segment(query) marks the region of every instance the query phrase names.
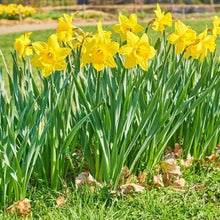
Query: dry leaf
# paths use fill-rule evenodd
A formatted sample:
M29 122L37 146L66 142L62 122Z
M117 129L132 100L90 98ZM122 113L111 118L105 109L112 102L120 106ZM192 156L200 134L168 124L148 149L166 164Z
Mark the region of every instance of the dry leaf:
M220 153L220 144L217 144L213 151L213 154L217 154Z
M187 168L191 166L194 160L194 159L189 153L186 160L183 160L183 158L180 162L182 166L186 167Z
M173 186L177 188L183 188L185 185L185 180L182 178L178 179L177 179L173 181Z
M89 184L87 185L91 186L99 186L100 188L101 184L95 180L89 172L83 172L77 176L75 182L76 188L77 188L81 185Z
M175 159L176 158L174 152L173 152L171 147L169 145L168 149L165 150L165 157L164 155L165 159L166 160L171 159Z
M139 184L140 183L144 183L148 175L148 172L146 171L142 171L144 172L139 172L138 179Z
M164 187L164 185L162 175L159 174L153 177L153 182L154 184L157 188Z
M168 159L164 161L163 164L164 167L166 172L170 172L168 171L174 170L177 165L177 160L175 159Z
M174 177L173 175L168 173L164 173L163 176L163 178L165 181L164 187L165 185L166 187L171 185L174 183L172 182Z
M31 208L30 201L32 201L26 198L24 199L22 199L16 202L7 208L6 211L11 214L16 214L18 216L29 216L31 213Z
M209 156L206 156L206 160L209 162L216 162L218 160L219 156L215 154L213 154Z
M120 187L120 192L124 195L131 194L137 192L143 192L145 189L146 188L137 184L131 183L127 183L129 184L125 184L121 186Z
M65 198L63 195L61 196L56 199L56 204L57 202L56 208L59 207L65 207L65 206L67 199L65 199Z
M122 168L120 176L120 180L123 181L127 178L128 178L130 172L129 171L128 167L126 166L122 167Z
M176 157L177 158L181 157L181 156L183 152L183 150L181 146L177 143L175 144L174 153Z
M132 174L133 175L131 175L127 178L126 183L137 183L138 181L138 180L137 176L136 176Z
M65 193L67 197L70 197L71 196L71 192L70 188L67 188Z
M181 176L182 174L182 172L180 170L180 166L176 165L178 166L173 167L173 169L171 170L166 171L170 174L177 175L177 176Z

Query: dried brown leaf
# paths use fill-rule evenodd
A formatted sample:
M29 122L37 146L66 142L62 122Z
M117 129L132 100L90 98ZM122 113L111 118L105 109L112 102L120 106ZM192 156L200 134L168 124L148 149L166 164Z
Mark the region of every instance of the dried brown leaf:
M185 180L182 178L178 179L177 179L173 181L173 186L177 188L183 188L185 185Z
M56 205L57 203L56 208L61 207L65 207L67 199L66 200L65 196L61 195L63 196L58 197L56 200Z
M177 143L175 144L174 153L176 157L176 158L180 158L182 156L183 150L181 146Z
M82 185L88 184L90 186L96 186L100 187L101 185L100 183L95 180L89 172L83 172L79 174L76 178L75 182L76 188L77 188Z
M15 215L15 214L19 216L29 216L31 213L31 208L30 201L32 201L26 198L24 199L22 199L16 202L7 208L6 211L11 214Z
M164 187L164 185L162 175L159 174L153 177L153 182L154 184L157 188Z
M180 162L183 167L187 168L191 166L194 160L194 159L189 153L186 160L183 160L183 158Z
M216 162L218 160L219 156L215 154L213 154L209 156L206 156L206 160L209 162Z
M178 166L173 167L173 169L171 170L167 170L167 173L178 176L181 176L182 174L182 172L180 170L180 166L176 165Z
M175 159L176 157L175 158L175 153L173 152L171 147L167 147L169 148L165 150L165 156L164 154L165 160L171 159Z
M148 172L146 171L142 171L144 172L139 172L138 179L139 184L140 183L144 183L148 175Z
M67 197L70 197L71 196L71 192L70 188L67 188L65 193Z
M120 176L120 180L123 181L127 178L128 178L130 172L129 171L128 167L126 166L122 167L122 168Z
M174 170L177 165L177 160L175 159L168 159L163 162L163 166L165 170L165 172L167 172L171 170Z
M132 174L131 176L130 174L126 181L126 183L137 183L138 181L138 180L137 176L136 176Z
M213 154L218 154L220 151L220 144L217 144L213 151Z
M126 195L134 193L138 192L137 193L143 192L145 189L146 188L137 184L131 183L127 183L129 184L125 184L121 186L120 185L120 190L121 194Z

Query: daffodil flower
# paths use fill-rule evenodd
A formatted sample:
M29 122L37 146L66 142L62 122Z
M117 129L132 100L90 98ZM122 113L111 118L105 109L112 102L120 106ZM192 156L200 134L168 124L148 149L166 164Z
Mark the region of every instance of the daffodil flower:
M74 30L76 27L72 25L72 21L75 14L75 13L71 16L67 15L69 14L64 14L63 17L61 17L59 18L59 22L58 26L56 30L56 34L59 41L71 47L72 47L73 38Z
M214 16L213 21L213 27L214 25L213 30L213 35L218 36L216 35L220 35L220 26L219 28L220 24L220 18L218 16Z
M159 4L157 4L157 9L154 11L156 15L156 19L154 21L152 25L152 27L154 30L163 32L165 28L164 25L168 25L166 26L171 27L172 25L172 16L170 12L166 13L161 11Z
M29 38L32 33L33 32L28 32L30 33L27 33L15 39L14 47L17 52L19 53L19 59L23 58L21 57L24 56L30 56L34 53L33 52L31 44L31 40Z
M145 29L140 25L137 22L137 15L135 14L131 14L128 19L127 17L123 15L119 15L119 23L121 24L115 24L113 27L113 29L115 32L120 34L121 40L122 42L126 41L127 37L127 33L129 32L133 32L133 33L137 34Z
M95 69L99 71L104 69L104 65L112 68L115 67L115 64L113 56L117 53L119 48L119 44L111 41L111 32L107 32L102 30L102 26L100 21L97 25L98 29L98 33L96 34L90 39L84 42L83 47L84 53L83 51L81 62L82 60L82 66L91 63Z
M207 51L214 52L214 51L216 47L216 42L215 44L216 37L213 35L207 35L207 29L205 29L202 33L198 35L195 42L197 43L186 48L186 52L184 55L185 58L192 56L195 60L196 59L200 58L200 60L204 59L207 55Z
M42 74L44 77L48 77L54 71L60 71L65 69L67 65L65 61L66 56L72 51L68 48L60 48L60 47L57 40L57 36L53 33L49 38L47 43L41 42L36 42L32 44L33 46L34 52L37 54L32 58L31 62L32 66L39 67L41 68Z
M119 51L119 53L125 56L125 60L124 67L127 68L131 68L137 65L139 65L143 70L147 70L148 68L148 60L154 57L155 53L155 49L151 46L150 45L148 41L148 36L145 34L143 34L141 38L130 32L128 32L127 35L127 45L122 46Z
M196 37L196 32L188 27L183 23L179 20L175 23L175 31L169 35L167 39L169 43L177 45L176 46L176 54L178 54L184 51L186 47L195 43Z

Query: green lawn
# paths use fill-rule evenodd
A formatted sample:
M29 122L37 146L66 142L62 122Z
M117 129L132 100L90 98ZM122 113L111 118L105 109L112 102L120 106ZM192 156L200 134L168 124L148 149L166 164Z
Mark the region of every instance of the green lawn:
M171 187L158 189L153 187L140 194L134 195L114 197L108 194L106 190L102 189L100 192L91 193L88 188L77 191L74 188L70 187L71 193L67 200L65 207L56 207L56 199L60 196L65 194L65 189L61 192L52 191L51 189L41 187L35 188L29 191L28 198L32 200L31 204L32 206L33 219L80 219L84 220L89 219L99 220L114 219L159 219L163 220L174 219L182 220L189 219L203 219L207 220L220 219L220 170L215 170L209 171L205 169L198 168L198 165L194 165L190 170L185 171L184 177L187 183L185 188L177 190L170 188ZM4 213L0 213L0 219L9 219L11 218Z

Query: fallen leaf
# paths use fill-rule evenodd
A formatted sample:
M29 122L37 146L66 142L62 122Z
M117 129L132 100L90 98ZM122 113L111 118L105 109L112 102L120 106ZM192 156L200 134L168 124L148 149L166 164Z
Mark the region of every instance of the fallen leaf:
M65 193L67 197L70 197L71 196L71 192L70 188L67 188Z
M130 172L127 166L126 166L122 167L122 168L120 176L120 180L123 181L127 178L128 178Z
M173 169L171 170L167 170L168 173L171 174L178 176L181 176L182 174L182 172L180 170L180 166L176 165L178 166L173 167Z
M182 178L178 179L177 179L173 181L173 186L177 188L183 188L185 185L185 180Z
M213 151L213 154L217 154L220 153L220 144L217 144Z
M178 158L182 156L183 150L181 146L177 143L175 144L174 153L176 157L177 158Z
M65 207L65 205L67 200L63 195L61 196L56 199L56 204L57 202L56 208L61 207Z
M165 157L164 155L165 160L171 159L175 159L176 157L175 158L175 153L173 152L171 147L169 145L168 149L165 150Z
M100 183L95 180L89 172L83 172L79 174L76 178L75 183L77 189L80 185L83 185L88 184L90 186L96 186L100 187L101 185Z
M126 183L137 183L138 181L138 180L137 176L136 176L132 174L131 176L130 174L126 181Z
M181 161L180 162L183 167L187 168L191 166L194 160L194 159L189 153L186 159L186 160L181 159Z
M154 184L157 188L164 187L164 185L162 175L159 174L153 177L153 182Z
M165 180L164 186L166 187L172 185L173 184L172 180L173 182L173 178L176 177L172 175L174 174L164 173L163 176L164 182Z
M138 177L138 182L140 183L144 183L148 175L148 172L146 171L142 171L144 172L139 172Z
M164 169L165 167L166 172L171 170L175 169L175 168L177 165L177 160L175 159L168 159L163 162Z
M146 188L137 184L131 183L127 183L129 184L125 184L121 186L120 186L119 190L120 189L121 194L126 195L130 194L138 192L137 193L143 192L145 189Z
M215 154L213 154L209 156L206 156L206 160L209 162L216 162L218 160L219 156Z
M7 212L14 215L15 213L18 216L29 216L31 213L31 208L30 201L32 201L26 198L24 199L22 199L16 202L10 206L6 209Z

